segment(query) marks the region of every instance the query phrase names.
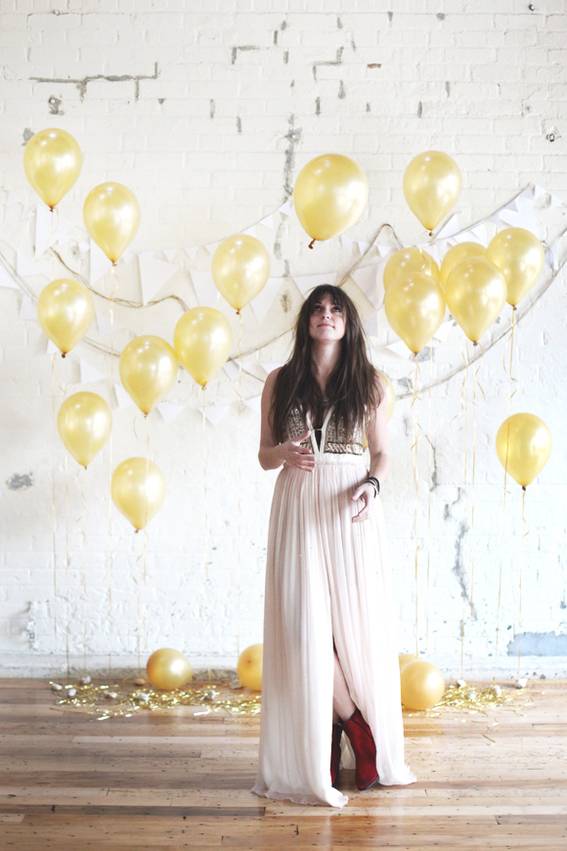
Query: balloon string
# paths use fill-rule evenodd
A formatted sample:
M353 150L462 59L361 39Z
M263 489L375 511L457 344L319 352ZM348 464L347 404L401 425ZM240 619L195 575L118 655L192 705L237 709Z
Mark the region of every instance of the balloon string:
M509 394L509 406L511 405L511 401L515 391L513 389L515 381L513 374L514 348L516 320L516 309L512 309L512 317L510 339L509 368L510 393Z
M112 598L113 578L113 560L111 544L112 537L111 530L111 518L112 507L111 486L113 467L113 427L111 427L109 438L108 463L108 474L107 478L108 484L107 497L107 531L106 554L106 561L108 580L108 613L109 619L112 618L113 596ZM110 645L108 655L108 674L111 675L112 669L112 645Z
M467 490L469 468L468 464L469 444L469 407L468 403L469 391L470 365L468 354L467 341L466 338L463 342L463 351L464 369L460 395L463 423L463 488L466 498L470 500ZM466 632L465 625L469 613L466 606L466 594L463 592L461 600L460 643L460 668L461 678L464 678L465 636ZM466 545L463 538L461 556L463 591L466 587L466 567L468 558Z
M415 490L413 533L415 544L414 569L415 599L415 653L419 656L419 553L420 549L418 537L418 516L419 494L419 486L417 464L418 466L418 435L415 406L418 397L417 390L419 378L419 362L414 354L414 373L413 390L411 406L412 410L412 465Z
M65 640L66 667L68 677L70 674L70 653L69 638L71 617L70 612L70 596L67 592L66 597L66 617ZM70 504L68 486L69 488L68 459L68 455L66 451L64 454L64 469L63 474L64 480L62 504L63 509L62 513L62 517L66 517L66 512L67 508ZM65 574L67 578L70 573L69 523L65 521L64 524L65 546ZM60 399L64 398L66 391L66 384L58 379L57 383L58 397L54 407L57 409ZM83 641L85 634L83 625Z
M430 587L431 544L432 537L431 529L432 490L436 485L436 457L434 451L433 443L431 443L432 457L434 468L435 479L433 480L428 492L427 545L426 588L425 615L425 641L426 647L429 646L429 609ZM428 410L428 435L431 435L432 423L432 410L431 389L427 390ZM429 372L433 372L433 358L429 362Z
M209 541L209 530L208 495L207 478L209 466L209 453L208 434L206 426L205 409L204 403L201 399L200 405L201 415L201 444L203 447L203 472L204 526L203 561L206 587L208 591L209 581L208 563ZM207 667L208 677L208 682L211 682L211 670L209 666ZM204 387L200 393L205 392Z
M58 565L57 552L57 547L56 524L57 518L55 492L55 465L53 465L51 473L52 479L51 495L52 533L53 574L54 614L54 627L55 635L57 638L58 607L58 576L57 569ZM55 360L58 354L54 351L51 356L51 373L50 378L51 390L50 394L51 400L52 416L55 421L56 417L55 386ZM67 663L67 675L69 675L69 669Z
M240 357L240 353L244 336L244 322L242 312L238 311L238 324L239 328L237 345L238 369L238 374L236 386L236 393L242 403L243 401L241 389L242 367L242 360Z
M518 626L517 630L518 640L517 676L520 677L521 655L521 638L520 633L522 625L522 573L523 563L527 553L526 539L528 535L528 529L526 519L526 489L522 487L521 508L521 539L520 537L521 547L520 556L518 559L518 618Z
M112 423L109 439L109 446L108 467L109 471L108 480L107 527L107 550L106 554L108 578L108 594L109 616L112 617L113 595L112 597L113 581L113 571L114 555L112 545L112 498L111 487L113 471L113 437L114 423ZM110 300L108 313L110 346L114 348L115 314L114 303ZM108 669L110 674L112 670L112 645L108 653ZM114 298L116 279L114 274L111 279L111 298ZM110 378L112 379L113 364L111 364L111 373Z

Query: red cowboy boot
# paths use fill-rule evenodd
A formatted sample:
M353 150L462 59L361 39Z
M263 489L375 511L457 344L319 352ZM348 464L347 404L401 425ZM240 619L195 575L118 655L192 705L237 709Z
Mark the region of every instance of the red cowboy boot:
M371 729L357 706L350 719L343 720L343 727L352 745L355 756L355 782L359 790L364 790L369 788L379 781L379 776L376 769L376 748Z
M333 785L334 787L337 780L340 767L341 745L340 746L343 727L343 722L339 719L338 723L333 723L332 730L332 738L331 761L330 766L332 787Z

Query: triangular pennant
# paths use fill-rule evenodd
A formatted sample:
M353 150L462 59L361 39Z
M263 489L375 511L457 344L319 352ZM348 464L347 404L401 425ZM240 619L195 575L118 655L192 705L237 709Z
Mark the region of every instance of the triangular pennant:
M22 291L22 296L19 314L20 318L25 321L31 321L38 322L37 309L37 303L26 293Z
M163 400L156 406L163 420L168 423L174 421L187 406L185 403L180 403L168 400Z
M247 407L256 413L259 414L261 410L261 395L256 395L258 396L251 397L245 400L245 403Z
M231 409L233 403L211 403L204 407L204 413L206 418L214 425L216 425L223 420L227 416Z
M36 257L40 256L56 241L58 234L58 210L51 211L44 202L38 201L36 206L35 225L34 248Z
M286 216L290 216L294 209L293 201L291 197L280 207L278 212Z
M517 210L513 210L506 208L500 211L500 221L510 227L515 227L524 228L530 231L539 238L541 231L541 227L532 210L524 206L520 203Z
M109 380L109 377L82 357L79 358L80 378L80 382L86 384Z
M122 384L116 381L113 386L114 393L116 398L116 406L121 409L130 405L134 405L134 401L124 388Z
M460 216L458 212L454 212L449 218L435 234L435 239L451 237L455 232L459 230L459 220Z
M226 362L223 366L223 370L227 376L231 380L239 375L239 368L237 363L233 360L231 360Z
M197 301L199 305L208 305L217 306L219 300L217 296L220 298L220 294L215 285L209 269L198 269L194 268L190 273Z
M264 381L267 373L263 365L259 362L254 353L253 354L247 355L238 359L244 369L250 374L251 374L260 380Z
M258 323L263 323L274 301L278 294L281 284L281 279L269 278L265 285L249 303L251 309Z
M379 307L383 299L383 288L381 284L379 287L378 276L378 264L374 264L364 267L355 269L350 276L372 304L375 308Z
M7 288L14 289L21 292L21 288L15 279L0 260L0 288Z
M90 243L89 274L89 282L93 284L107 273L112 268L112 264L96 243L91 238Z
M309 291L320 284L326 283L326 284L335 282L332 280L333 276L336 280L336 275L333 273L327 273L323 274L292 275L293 280L304 297L308 294Z
M367 335L374 337L378 336L379 331L378 322L378 311L374 310L364 319L362 323L365 331Z
M145 251L138 254L139 273L143 304L146 304L152 300L161 289L177 272L177 266L159 259L155 256L154 252Z

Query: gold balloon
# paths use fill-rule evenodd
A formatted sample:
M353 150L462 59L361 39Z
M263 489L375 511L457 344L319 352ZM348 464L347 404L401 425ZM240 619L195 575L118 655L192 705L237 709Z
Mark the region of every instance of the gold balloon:
M217 247L212 260L212 276L217 288L237 313L264 287L268 278L270 269L270 261L268 253L261 241L252 236L245 234L240 234L226 239Z
M154 405L164 397L174 385L177 377L179 364L174 349L164 340L157 336L145 335L136 337L128 343L121 353L119 361L120 378L124 387L141 410L146 415L153 409Z
M118 260L134 237L139 226L140 212L138 201L132 192L125 186L116 182L105 182L94 187L86 197L83 207L83 214L86 227L92 238L111 261L115 265Z
M496 448L498 457L505 470L525 489L534 479L544 467L550 455L551 449L551 433L545 422L535 415L530 413L518 413L507 418L499 427L496 437Z
M443 675L436 666L431 663L418 659L403 666L400 672L400 680L402 704L408 709L421 710L431 708L437 704L445 692L445 681Z
M111 484L111 495L116 506L135 528L136 532L144 528L162 506L165 495L165 484L163 476L156 464L146 458L140 457L132 457L119 464L113 472Z
M476 257L487 257L486 250L480 243L470 242L464 242L453 246L447 251L442 261L440 269L439 282L442 292L444 292L445 283L453 269L463 261Z
M368 182L365 173L357 163L348 157L340 154L324 154L309 161L300 172L296 180L293 193L293 199L295 210L304 229L312 238L311 247L314 241L323 241L340 234L358 221L367 203L368 197Z
M37 306L38 318L42 328L45 333L61 351L63 358L86 333L95 315L93 300L90 291L81 283L73 279L56 279L42 289L39 295Z
M461 173L454 160L444 152L429 150L419 154L411 160L404 173L403 180L403 191L409 207L426 229L431 232L451 210L455 204L461 188Z
M176 649L168 648L160 648L152 653L146 662L146 672L149 681L154 688L171 690L182 687L192 680L192 668L185 655Z
M257 691L262 691L262 673L263 651L263 645L260 643L248 647L242 651L239 657L236 670L241 685Z
M425 251L416 247L407 247L394 252L384 266L383 281L385 291L392 284L396 285L404 282L415 273L426 275L437 281L439 277L439 267L432 257Z
M503 272L507 286L507 302L515 308L524 296L534 284L544 266L544 251L541 241L532 233L525 228L512 227L499 232L488 245L487 252L490 259Z
M76 181L81 171L83 159L81 149L73 136L66 131L58 128L50 128L37 132L29 139L24 148L23 160L26 177L35 191L52 211Z
M206 307L195 307L187 311L177 322L174 333L174 348L180 361L186 369L200 385L204 389L207 383L220 367L226 362L232 346L232 333L230 324L224 314L214 308Z
M60 407L57 419L57 428L60 436L66 448L79 464L86 468L107 441L111 431L112 418L110 409L106 401L98 394L85 391L81 391L67 398Z
M477 344L481 336L496 319L506 301L506 283L502 274L494 264L484 257L479 256L463 261L452 270L445 284L444 292L447 305L451 313L462 328L469 339Z
M415 273L405 283L390 287L386 290L384 304L386 316L393 330L399 335L414 354L418 353L427 343L435 333L443 321L445 310L445 304L438 285L432 278L422 274Z

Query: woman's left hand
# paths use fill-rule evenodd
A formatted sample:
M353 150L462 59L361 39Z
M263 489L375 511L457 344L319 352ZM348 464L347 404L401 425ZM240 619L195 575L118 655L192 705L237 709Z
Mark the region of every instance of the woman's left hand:
M352 517L352 522L356 522L367 519L370 501L374 499L375 490L373 485L369 482L365 482L358 486L354 491L352 497L352 502L361 499L365 502L360 511Z

